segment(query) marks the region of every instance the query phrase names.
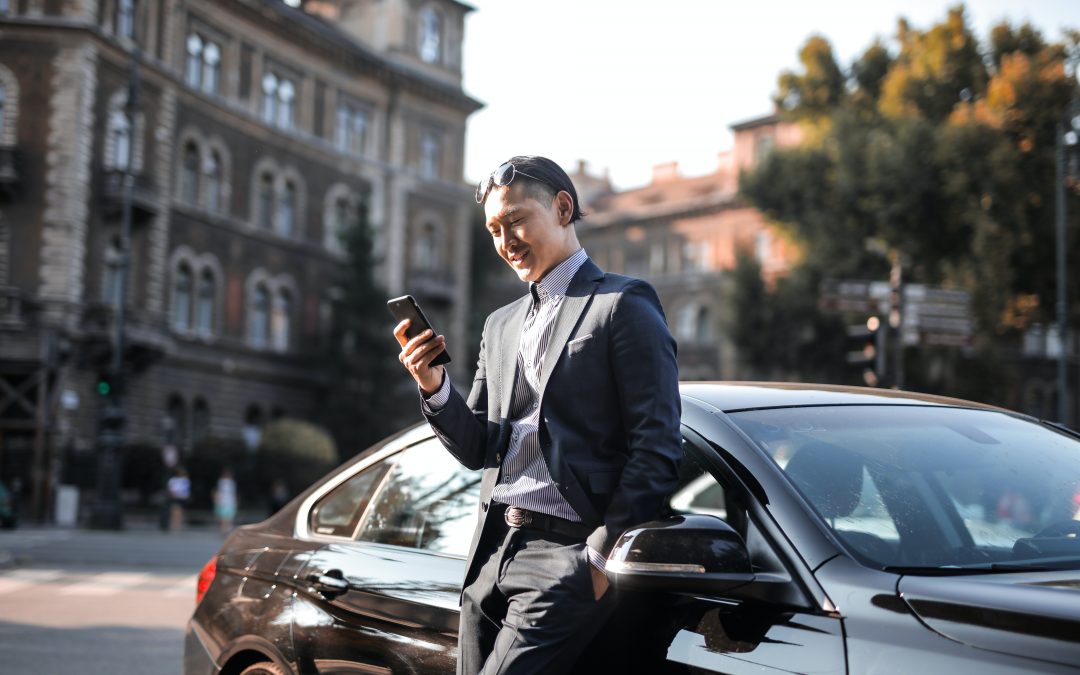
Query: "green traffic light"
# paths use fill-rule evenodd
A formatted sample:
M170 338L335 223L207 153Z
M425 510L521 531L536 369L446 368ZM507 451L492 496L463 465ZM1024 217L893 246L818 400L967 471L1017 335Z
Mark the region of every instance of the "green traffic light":
M109 394L111 390L110 384L106 381L99 381L97 385L97 390L100 395L105 396Z

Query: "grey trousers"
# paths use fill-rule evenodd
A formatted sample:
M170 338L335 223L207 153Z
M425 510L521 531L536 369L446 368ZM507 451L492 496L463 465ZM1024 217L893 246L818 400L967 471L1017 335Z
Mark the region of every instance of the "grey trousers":
M599 601L595 600L589 563L584 542L552 533L527 529L515 529L499 524L506 532L492 532L487 548L477 552L483 559L478 576L463 592L459 633L458 675L514 675L561 674L570 672L579 656L606 621L615 607L614 589L610 588Z

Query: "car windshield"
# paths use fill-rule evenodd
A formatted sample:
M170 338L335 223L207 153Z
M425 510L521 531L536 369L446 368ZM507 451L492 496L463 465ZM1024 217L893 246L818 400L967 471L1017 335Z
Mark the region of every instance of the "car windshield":
M999 412L944 407L855 405L769 409L731 413L731 417L779 466L858 561L875 567L918 572L946 573L952 570L998 571L1080 568L1080 440L1037 423Z

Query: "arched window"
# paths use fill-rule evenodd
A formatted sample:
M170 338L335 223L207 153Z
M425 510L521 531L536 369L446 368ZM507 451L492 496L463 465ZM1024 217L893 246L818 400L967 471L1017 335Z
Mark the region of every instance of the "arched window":
M263 120L269 124L273 124L285 129L292 129L295 121L295 110L296 86L292 81L273 72L267 72L262 79L262 89L263 95L262 114Z
M357 155L363 155L365 151L369 112L360 106L349 103L340 103L337 112L336 145L340 151Z
M249 342L253 347L262 348L267 345L270 315L270 296L265 284L258 284L255 288L251 302L249 318Z
M205 189L206 209L213 213L218 213L221 209L222 185L222 166L220 154L215 150L211 150L207 156L203 169L205 180Z
M675 332L677 339L688 341L694 340L696 336L696 323L698 312L696 305L692 303L681 306L678 310L676 316L676 328Z
M181 263L178 267L174 278L172 323L174 328L179 331L187 331L190 326L192 283L192 272L190 266L186 263Z
M135 35L135 0L118 0L116 12L116 32L118 36L129 39L133 39Z
M114 306L119 306L121 293L120 270L123 260L119 237L112 237L109 241L104 254L104 279L102 291L102 298L105 302Z
M273 230L274 194L274 176L269 172L264 172L259 179L257 199L257 222L260 227L269 230Z
M698 309L696 321L696 326L695 337L697 342L702 343L706 343L710 341L712 337L712 330L708 307L703 306Z
M440 143L438 134L431 130L424 131L421 139L420 156L420 172L423 177L433 179L439 177L440 155Z
M281 128L288 129L293 128L295 115L295 95L296 91L293 83L287 80L282 80L278 87L278 116L277 123Z
M346 236L349 228L355 225L355 216L356 212L349 199L343 196L335 200L329 225L329 231L327 237L327 246L330 250L341 253L346 252Z
M180 188L181 200L185 203L191 205L198 204L199 171L200 165L199 150L197 145L192 141L188 141L184 146L182 155L181 180Z
M428 63L437 63L441 61L442 36L442 22L439 13L432 8L426 8L421 12L420 23L419 53L422 60Z
M126 115L121 110L113 110L109 117L109 132L112 148L112 155L111 168L121 170L127 169L131 158L132 150L131 125Z
M205 440L209 437L210 425L210 412L207 402L200 397L195 399L192 409L192 417L191 432L193 444L197 444Z
M272 124L276 122L277 116L277 93L279 84L279 80L275 74L271 73L267 73L262 80L263 102L262 115L265 122Z
M202 39L198 34L192 33L187 37L186 48L187 55L186 62L185 79L190 86L198 88L201 84L202 70L202 56L204 47L204 43Z
M428 270L438 269L440 265L439 246L439 229L433 224L429 223L422 226L414 248L414 263L417 269Z
M281 289L274 298L272 321L271 327L274 351L287 352L290 346L290 319L292 312L292 298L287 290Z
M207 42L203 50L202 57L203 70L202 77L202 90L210 93L217 93L218 89L221 55L221 51L219 46L212 42Z
M164 427L165 444L174 446L182 450L186 449L187 443L187 430L186 407L182 397L178 394L172 394L167 401L166 412Z
M195 312L195 328L200 335L208 336L213 333L214 308L216 296L216 282L213 272L209 269L204 269L200 275Z
M297 192L295 184L291 181L286 181L283 186L279 202L278 223L278 233L283 236L288 237L292 236L295 229L296 213Z

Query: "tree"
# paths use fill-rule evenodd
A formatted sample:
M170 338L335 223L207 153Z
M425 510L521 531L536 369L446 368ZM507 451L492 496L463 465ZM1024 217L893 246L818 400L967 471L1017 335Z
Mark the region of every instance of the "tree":
M320 408L320 421L332 432L342 459L346 459L419 417L415 386L411 386L412 381L397 359L398 348L392 334L393 319L386 308L387 293L375 282L371 234L361 210L354 223L341 234L347 257L337 272L338 295L334 303L332 326L323 351L323 367L328 383Z
M974 293L978 347L988 356L1008 347L1031 322L1051 320L1055 295L1053 225L1054 131L1068 101L1080 91L1065 65L1080 52L1076 31L1068 32L1065 43L1050 43L1031 25L998 24L983 45L969 27L962 7L956 7L942 21L923 32L899 21L895 57L880 43L873 43L842 76L842 95L819 93L838 91L824 65L832 50L821 36L810 37L800 54L804 72L781 74L778 84L782 113L808 127L807 142L800 147L775 151L741 182L743 194L804 247L806 274L813 276L883 278L888 268L883 258L865 245L871 240L909 260L904 280L966 289ZM1075 189L1070 196L1069 251L1080 250L1080 210ZM1072 274L1069 297L1080 297L1080 280ZM806 91L819 92L804 101Z

